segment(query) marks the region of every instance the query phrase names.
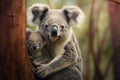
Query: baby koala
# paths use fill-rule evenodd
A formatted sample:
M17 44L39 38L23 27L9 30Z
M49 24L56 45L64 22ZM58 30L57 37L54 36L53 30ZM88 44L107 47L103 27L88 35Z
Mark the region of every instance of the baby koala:
M44 51L47 51L44 49L44 45L45 46L47 42L44 40L39 31L31 32L33 31L27 31L27 47L28 53L30 57L30 60L31 58L33 65L36 67L41 65L39 64L46 63L49 61L49 54L46 54L49 52L44 52ZM45 53L40 52L43 51L43 52Z

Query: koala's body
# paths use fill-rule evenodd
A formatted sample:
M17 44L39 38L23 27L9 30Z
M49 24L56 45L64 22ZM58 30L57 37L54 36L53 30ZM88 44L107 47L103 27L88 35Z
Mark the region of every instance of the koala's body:
M30 6L28 13L32 13L31 14L28 19L32 21L29 21L35 24L39 27L39 30L41 34L45 39L47 42L46 48L50 55L52 59L48 64L43 64L38 67L37 70L36 74L40 77L45 77L49 79L47 80L82 80L82 69L83 63L81 53L78 45L79 45L73 32L72 27L72 26L76 26L73 24L78 24L77 26L79 25L80 21L82 21L84 13L83 15L83 12L78 7L74 6L67 6L59 10L53 9L48 9L50 8L46 5L38 4L34 4L31 8Z
M38 31L33 32L31 31L27 31L27 48L30 58L31 59L34 66L36 67L43 63L47 63L51 60L50 59L48 52L45 50L44 46L46 45L46 42L40 34L40 32Z

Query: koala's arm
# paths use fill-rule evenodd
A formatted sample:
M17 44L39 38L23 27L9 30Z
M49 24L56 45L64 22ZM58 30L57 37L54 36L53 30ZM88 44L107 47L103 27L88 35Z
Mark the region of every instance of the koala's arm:
M83 63L81 53L79 46L79 44L74 34L75 33L73 33L71 41L69 42L68 43L65 47L65 49L64 47L65 51L63 55L57 55L52 61L49 65L50 70L48 71L52 73L49 74L51 74L64 69L74 64L76 64L76 66L81 72L83 69Z
M34 67L38 67L42 64L46 64L44 63L48 62L48 58L43 58L45 57L41 56L37 59L33 59L32 63Z
M70 66L71 65L75 63L76 59L77 55L76 57L77 53L76 55L76 50L74 46L73 45L72 41L68 42L68 43L65 47L65 49L64 47L65 51L64 54L59 54L52 60L48 66L49 66L51 70L49 71L52 73L59 71L65 68Z
M35 67L39 67L41 64L45 64L51 61L51 59L49 55L47 50L45 49L47 48L43 48L42 51L41 56L39 56L36 60L35 58L32 62Z
M67 42L69 43L65 46L64 50L66 51L62 54L62 53L55 56L55 57L49 64L41 65L41 67L38 67L38 71L37 72L38 76L43 77L45 77L53 73L57 72L66 68L72 65L73 63L74 65L77 59L77 55L78 56L76 52L77 52L76 49L76 47L72 38L70 42Z

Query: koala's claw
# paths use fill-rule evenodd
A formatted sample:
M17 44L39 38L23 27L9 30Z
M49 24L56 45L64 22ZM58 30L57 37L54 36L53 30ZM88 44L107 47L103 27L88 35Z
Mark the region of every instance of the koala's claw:
M49 71L47 66L46 65L42 65L36 69L36 75L41 78L45 78L48 74Z

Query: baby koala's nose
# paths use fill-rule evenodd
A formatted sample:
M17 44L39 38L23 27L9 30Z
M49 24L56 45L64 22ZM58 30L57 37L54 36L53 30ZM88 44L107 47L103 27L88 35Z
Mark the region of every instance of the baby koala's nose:
M57 25L53 25L51 28L51 36L56 37L57 37L58 33L58 29Z
M36 45L33 45L32 48L34 50L38 49L37 48Z

